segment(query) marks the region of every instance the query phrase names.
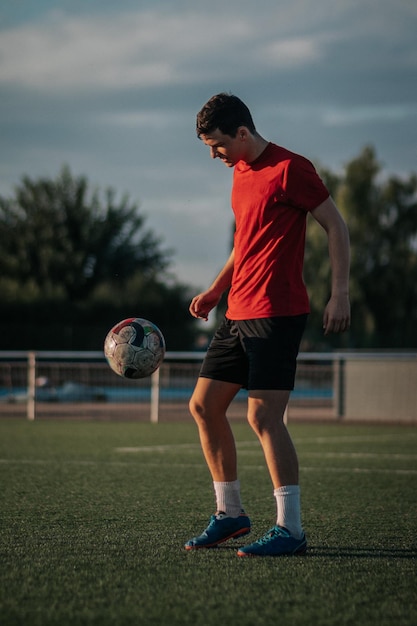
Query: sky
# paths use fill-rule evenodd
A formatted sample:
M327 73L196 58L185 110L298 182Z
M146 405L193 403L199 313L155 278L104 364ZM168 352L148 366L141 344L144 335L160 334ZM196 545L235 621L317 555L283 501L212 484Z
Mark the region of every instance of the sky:
M373 145L384 172L406 177L417 170L417 6L416 0L256 0L169 0L65 0L18 0L0 3L0 195L8 198L25 174L31 178L56 177L65 163L75 175L85 175L93 187L103 190L111 186L121 197L126 193L146 217L145 226L161 238L161 247L173 250L171 269L177 281L199 290L208 287L230 253L232 216L230 208L231 171L218 160L211 160L207 148L195 135L195 115L212 95L225 90L239 96L250 107L258 132L264 137L310 158L315 164L339 171L367 145Z

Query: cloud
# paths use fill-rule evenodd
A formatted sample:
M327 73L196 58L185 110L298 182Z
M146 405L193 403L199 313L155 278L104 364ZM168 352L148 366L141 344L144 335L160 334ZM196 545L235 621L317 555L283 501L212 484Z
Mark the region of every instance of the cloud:
M61 89L96 87L115 88L132 84L147 86L163 83L172 79L172 64L165 54L153 55L154 47L151 36L155 31L156 24L150 15L123 16L113 19L94 16L85 18L69 17L55 13L42 23L25 25L3 33L0 43L0 56L2 60L0 67L0 81L38 88Z
M87 16L82 18L56 13L51 14L41 23L23 25L3 32L0 42L0 82L53 90L96 88L117 89L131 86L145 88L154 86L193 81L201 78L204 57L218 48L219 42L227 38L229 44L249 36L250 26L246 20L235 20L233 24L219 25L214 14L206 19L204 30L200 29L201 17L191 12L184 15L147 11L104 16ZM196 62L196 56L201 58L201 64Z
M278 68L286 68L319 60L322 54L321 39L301 35L286 28L291 18L283 9L277 22L258 16L256 29L250 15L243 16L230 9L230 20L225 15L220 21L215 12L199 13L191 9L184 13L151 10L107 15L73 16L55 11L46 15L43 21L24 24L2 32L0 40L0 83L53 91L105 89L144 88L227 79L232 71L235 78L245 76L256 67L258 72Z
M354 63L360 73L363 64L381 62L377 55L385 52L389 64L393 46L397 45L396 58L402 58L404 63L412 64L415 54L405 42L402 48L398 45L399 18L388 0L382 0L377 17L367 8L372 8L373 0L363 0L361 10L357 2L346 2L335 5L333 0L322 0L311 12L311 4L305 0L296 0L285 7L262 1L269 9L264 13L251 6L237 12L234 3L223 5L221 20L215 10L193 4L188 10L170 12L163 6L145 10L93 13L85 15L67 14L55 10L45 15L41 21L25 23L2 31L0 39L0 84L61 93L101 90L141 89L226 81L273 75L277 71L329 64L340 55ZM361 64L356 65L357 53L361 58ZM358 10L363 17L358 21Z
M277 67L290 67L301 64L304 65L319 61L323 56L322 44L320 38L306 37L295 37L284 39L280 38L265 45L261 50L261 56L264 62Z
M139 110L137 111L122 111L106 112L95 116L94 121L96 123L102 124L106 126L113 125L138 129L142 127L148 129L155 129L159 131L172 127L174 125L179 125L182 121L183 115L175 111L171 111L168 117L165 110Z
M349 126L351 125L401 121L417 117L417 104L414 106L397 104L391 105L377 104L370 106L357 106L346 108L340 107L337 109L328 109L325 107L322 113L322 117L324 125L329 126Z

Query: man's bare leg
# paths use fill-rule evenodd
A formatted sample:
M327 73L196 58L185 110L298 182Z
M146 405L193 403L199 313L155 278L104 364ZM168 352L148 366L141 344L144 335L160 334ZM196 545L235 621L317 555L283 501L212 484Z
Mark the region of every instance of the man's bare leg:
M261 390L249 392L248 412L248 421L260 440L274 489L277 507L277 516L276 525L259 540L238 550L238 556L278 556L284 554L304 554L306 550L306 539L301 525L300 496L298 481L298 461L295 449L283 419L290 392L286 391Z
M275 489L287 485L298 485L298 458L292 440L284 423L284 414L288 403L290 392L283 390L249 391L248 410L248 421L260 441L273 485Z
M214 489L216 493L217 513L211 516L210 523L202 533L186 542L185 549L190 550L214 547L225 541L247 535L250 531L250 520L242 509L240 494L240 486L237 476L237 465L235 440L226 415L226 411L241 386L203 378L199 378L194 392L190 402L190 410L198 426L202 449L213 480Z
M190 411L198 427L202 450L212 477L213 481L228 482L237 480L237 463L235 441L226 413L231 402L240 389L240 385L203 378L199 378L190 401Z

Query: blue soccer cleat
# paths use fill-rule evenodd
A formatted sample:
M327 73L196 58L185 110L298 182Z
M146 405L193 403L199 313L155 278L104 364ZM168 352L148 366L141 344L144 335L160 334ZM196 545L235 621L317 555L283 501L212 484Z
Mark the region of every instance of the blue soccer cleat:
M275 526L270 530L261 538L253 543L243 547L238 550L237 555L241 557L248 556L273 556L296 555L304 555L307 550L307 544L305 534L299 540L292 536L285 528L279 526Z
M250 518L243 512L237 517L231 517L222 512L220 512L211 516L209 525L202 534L189 540L185 545L185 550L193 550L203 548L212 548L230 539L236 539L242 536L247 535L250 531Z

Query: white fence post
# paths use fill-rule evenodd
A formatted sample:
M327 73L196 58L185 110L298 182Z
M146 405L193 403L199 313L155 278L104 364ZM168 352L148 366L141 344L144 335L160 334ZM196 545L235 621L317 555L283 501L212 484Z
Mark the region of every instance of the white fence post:
M159 398L160 376L160 372L159 367L151 376L151 398L150 415L150 419L151 423L158 423L159 419Z
M36 403L35 393L36 391L36 357L35 352L32 351L28 353L28 366L27 389L27 419L32 421L35 419Z
M340 354L334 358L333 362L334 382L333 386L334 392L334 402L335 414L337 419L341 419L344 417L345 409L345 359Z

